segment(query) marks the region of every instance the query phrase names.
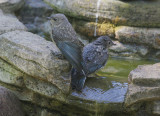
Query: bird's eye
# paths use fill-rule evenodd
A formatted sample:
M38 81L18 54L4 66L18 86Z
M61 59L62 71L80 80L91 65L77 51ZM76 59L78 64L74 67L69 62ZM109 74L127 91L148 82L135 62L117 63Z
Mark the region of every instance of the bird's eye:
M111 43L109 40L108 44L112 44Z
M55 21L57 21L57 19L55 18L52 19Z

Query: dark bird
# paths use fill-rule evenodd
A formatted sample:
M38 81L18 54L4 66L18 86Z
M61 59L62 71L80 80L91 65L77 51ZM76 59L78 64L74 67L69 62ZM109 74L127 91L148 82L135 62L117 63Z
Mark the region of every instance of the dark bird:
M106 64L108 57L108 49L106 49L113 45L115 45L108 36L102 36L98 38L96 39L98 40L96 40L91 43L90 43L83 48L82 56L83 58L83 63L85 64L85 68L84 66L83 68L85 72L85 76L82 72L80 72L74 68L72 69L71 74L71 84L72 88L74 88L79 91L82 90L83 87L86 79L86 75L88 75L95 72L97 70L104 66Z
M68 20L64 14L55 14L50 17L47 18L51 21L50 22L52 30L52 37L54 40L57 46L60 50L64 56L76 70L81 71L83 71L82 56L82 50L84 46L82 42L79 40L77 35L71 24L70 24Z
M52 30L52 37L54 40L57 46L65 57L70 63L73 67L72 71L71 72L71 86L77 90L81 91L83 87L86 79L86 75L88 75L94 72L104 66L107 60L108 56L107 52L107 48L114 44L108 36L102 36L100 37L95 41L91 43L84 47L84 46L80 40L79 40L77 35L71 24L69 22L65 15L61 14L56 14L49 17L49 18Z

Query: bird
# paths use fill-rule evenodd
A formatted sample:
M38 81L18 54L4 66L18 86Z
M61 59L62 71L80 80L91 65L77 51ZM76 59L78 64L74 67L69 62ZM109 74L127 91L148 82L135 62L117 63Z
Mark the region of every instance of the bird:
M84 44L79 40L76 32L70 23L67 18L64 14L58 13L59 14L54 14L47 18L48 19L50 20L50 24L52 32L51 31L53 40L55 42L57 46L60 50L64 56L69 62L76 70L84 72L83 69L82 57L82 50L84 46Z
M77 91L81 91L84 85L86 79L86 75L88 75L94 72L100 68L104 66L108 58L107 47L108 47L113 44L113 43L109 37L107 36L102 36L98 38L98 39L91 43L86 46L79 40L77 35L75 31L65 15L58 13L60 14L55 14L48 18L50 21L50 23L52 31L52 36L53 40L64 56L69 62L73 67L71 71L71 85L73 89L74 87Z
M85 46L84 47L82 53L82 57L83 61L81 61L85 64L83 68L85 72L85 76L82 72L80 72L74 68L72 68L71 73L71 83L72 89L76 89L77 91L81 91L83 88L86 78L89 74L93 73L104 66L105 66L106 63L108 59L109 54L108 53L108 48L112 46L113 45L115 45L110 38L111 37L105 36L101 36L94 41Z

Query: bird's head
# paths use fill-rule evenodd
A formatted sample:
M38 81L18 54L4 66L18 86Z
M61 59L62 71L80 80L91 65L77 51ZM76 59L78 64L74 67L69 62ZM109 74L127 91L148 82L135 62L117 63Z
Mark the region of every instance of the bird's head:
M66 23L64 22L68 22L68 20L64 14L53 14L55 15L50 15L52 16L46 18L49 20L50 20L51 27L55 27L60 26L64 24Z
M117 45L115 44L114 44L110 38L111 37L105 36L100 36L98 39L98 40L100 43L108 48L114 45Z

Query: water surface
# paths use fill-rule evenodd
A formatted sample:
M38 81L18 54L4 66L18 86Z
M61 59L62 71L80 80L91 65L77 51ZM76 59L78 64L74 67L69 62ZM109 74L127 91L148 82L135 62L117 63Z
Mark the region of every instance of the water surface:
M72 94L72 95L81 99L95 101L101 103L123 103L125 98L126 93L128 88L128 77L129 73L139 65L150 64L154 64L155 62L156 61L148 60L131 60L114 58L110 58L107 63L107 65L96 73L99 76L88 77L85 84L84 89L80 92L73 91Z

